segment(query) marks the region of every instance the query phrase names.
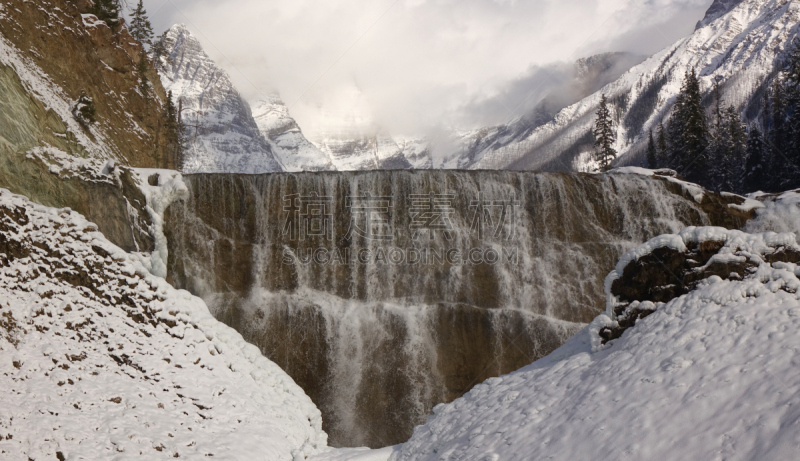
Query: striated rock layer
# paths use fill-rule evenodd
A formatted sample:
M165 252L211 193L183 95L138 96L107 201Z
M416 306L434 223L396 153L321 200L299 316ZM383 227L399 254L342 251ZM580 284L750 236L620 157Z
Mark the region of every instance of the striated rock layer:
M323 412L324 426L334 446L384 446L405 441L437 403L451 401L485 379L515 370L551 352L604 309L603 277L626 250L654 236L679 230L688 225L742 226L751 215L742 197L716 195L672 178L631 174L589 175L446 171L380 171L376 172L188 176L189 199L168 208L164 225L169 244L169 281L204 298L215 316L237 329L299 383Z

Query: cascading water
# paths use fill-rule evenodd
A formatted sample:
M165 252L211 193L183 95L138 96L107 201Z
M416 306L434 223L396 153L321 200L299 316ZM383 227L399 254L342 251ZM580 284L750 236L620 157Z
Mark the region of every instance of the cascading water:
M683 226L716 224L723 215L741 225L741 219L709 211L668 180L632 175L576 175L515 172L409 171L376 171L372 172L186 176L189 198L168 208L165 229L169 244L169 279L205 299L215 316L233 326L294 378L322 410L325 429L333 446L385 446L404 441L437 403L454 400L482 380L515 370L549 353L603 309L602 279L625 250L656 235L680 230Z

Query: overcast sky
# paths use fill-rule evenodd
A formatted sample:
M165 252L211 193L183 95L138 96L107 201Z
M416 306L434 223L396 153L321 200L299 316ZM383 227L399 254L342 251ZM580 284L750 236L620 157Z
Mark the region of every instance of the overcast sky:
M279 0L144 0L144 4L158 33L175 23L184 23L200 39L209 55L230 74L238 89L251 103L272 91L278 91L303 129L312 134L336 128L340 120L368 119L392 132L412 134L438 124L447 124L457 120L463 125L504 122L518 115L513 107L488 113L468 114L469 108L487 106L474 103L506 93L509 86L527 80L534 82L529 90L535 99L543 80L527 78L554 64L606 51L629 51L649 55L689 34L713 0Z

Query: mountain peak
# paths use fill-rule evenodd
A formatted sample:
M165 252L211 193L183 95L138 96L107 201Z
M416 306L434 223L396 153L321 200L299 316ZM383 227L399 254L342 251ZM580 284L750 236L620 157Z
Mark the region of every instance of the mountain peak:
M190 173L204 173L233 171L256 173L279 171L283 169L276 159L271 144L262 135L252 116L250 107L236 89L228 74L213 61L204 50L199 40L193 36L184 24L176 24L168 30L164 42L169 59L165 59L159 69L164 88L171 91L176 101L180 100L184 111L182 115L191 127L189 146L183 170Z
M699 29L708 25L717 19L729 12L744 0L714 0L713 2L707 11L703 19L698 22L695 30Z

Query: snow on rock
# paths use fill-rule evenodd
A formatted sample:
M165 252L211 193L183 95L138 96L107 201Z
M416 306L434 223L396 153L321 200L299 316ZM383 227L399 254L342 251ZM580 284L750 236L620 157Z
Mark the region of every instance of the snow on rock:
M753 264L742 279L709 276L692 291L663 303L600 351L591 349L598 331L594 323L549 356L511 374L484 382L453 403L437 406L425 425L417 427L410 440L382 459L398 460L646 459L677 460L689 459L774 460L794 459L800 447L800 269L795 262L779 261L774 257L780 247L796 251L795 235L767 233L755 235L715 228L692 228L678 235L660 237L628 253L615 273L631 262L666 246L678 250L705 242L724 242L712 253L723 259L741 256ZM335 452L316 459L334 459Z
M601 349L620 336L639 320L649 315L665 303L695 289L713 277L720 279L743 280L764 263L789 262L800 262L800 249L794 233L773 233L752 234L716 227L688 227L678 234L659 236L627 252L605 280L606 312L595 320L589 329L597 333L592 335L594 348Z
M137 459L186 458L300 460L325 448L327 437L321 429L321 415L310 400L279 367L262 356L256 347L246 343L238 333L213 319L201 299L175 289L105 239L90 222L71 210L42 207L0 188L0 389L0 459Z
M764 232L768 231L781 232L793 232L800 236L800 191L788 191L781 194L765 194L761 193L751 194L751 198L763 202L764 207L758 210L755 219L749 222L744 229L746 232Z
M106 134L95 125L86 128L82 127L72 114L73 105L75 101L71 100L62 88L34 62L23 54L10 42L0 34L0 65L10 66L20 79L28 92L44 105L45 109L52 110L63 121L70 133L74 135L79 145L86 149L89 156L97 158L115 158L116 154L109 149Z

